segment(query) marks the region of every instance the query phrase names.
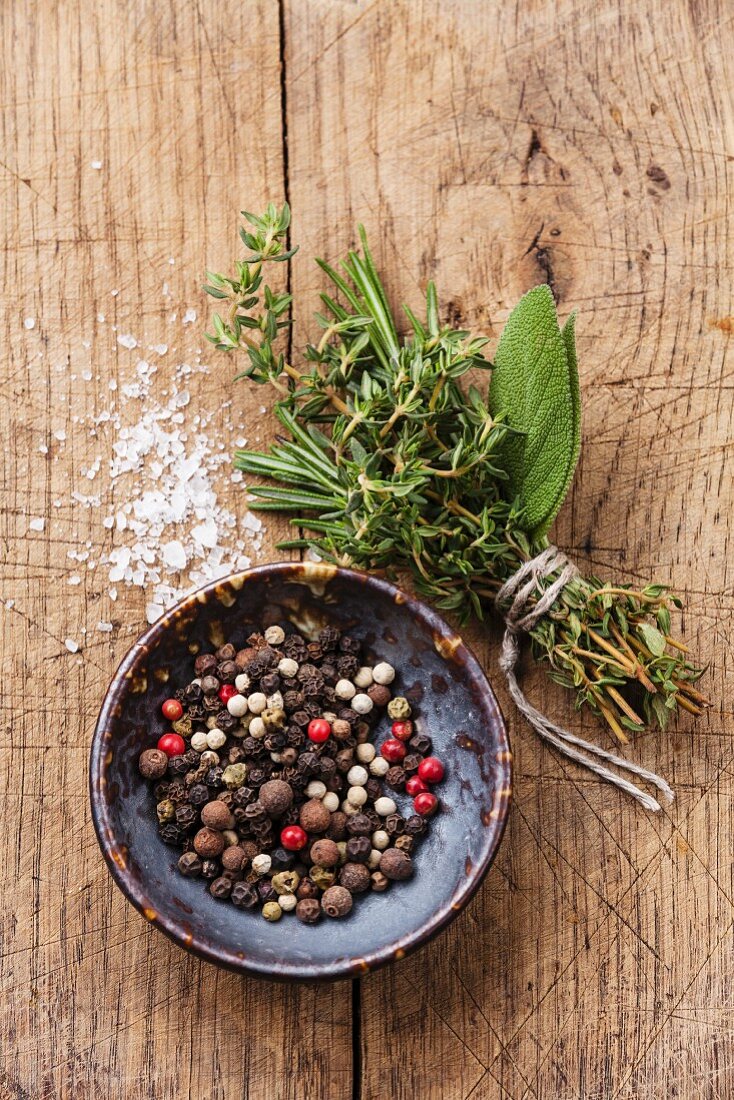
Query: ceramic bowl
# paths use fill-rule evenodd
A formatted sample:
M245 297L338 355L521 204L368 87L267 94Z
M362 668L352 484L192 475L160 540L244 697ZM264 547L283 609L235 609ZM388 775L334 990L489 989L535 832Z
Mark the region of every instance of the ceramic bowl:
M500 844L511 796L511 759L506 730L497 700L476 658L452 629L432 609L380 578L321 564L289 562L266 565L227 578L185 597L140 637L121 662L104 700L91 747L90 789L93 818L101 849L117 885L145 918L181 946L212 963L243 972L280 979L338 979L366 973L419 947L455 918L477 890ZM305 925L289 914L274 924L209 895L203 880L183 878L176 869L178 851L163 844L157 833L153 794L136 769L140 751L155 744L165 725L159 708L172 689L191 679L194 654L231 641L240 643L263 622L264 613L270 622L289 620L306 635L330 623L361 638L369 659L390 661L398 670L397 689L415 704L419 728L429 733L448 774L438 790L442 806L415 855L416 872L410 881L394 884L388 893L360 896L348 918ZM390 726L386 717L374 727L378 742L385 737ZM399 794L396 799L406 812L411 800Z

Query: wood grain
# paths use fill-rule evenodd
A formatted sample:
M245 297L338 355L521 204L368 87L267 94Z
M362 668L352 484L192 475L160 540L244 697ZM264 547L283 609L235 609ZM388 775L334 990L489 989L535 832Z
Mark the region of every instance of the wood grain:
M730 526L732 513L731 234L734 128L731 10L724 0L525 1L250 0L209 5L179 1L14 3L2 6L2 319L2 569L0 603L3 683L0 770L5 815L0 854L5 870L0 931L0 1098L311 1098L631 1100L635 1097L726 1098L734 1092L732 815ZM161 384L176 361L196 361L206 303L199 291L201 269L226 264L236 250L236 213L288 195L299 254L291 279L298 306L295 342L303 341L322 280L308 257L339 258L365 222L394 300L416 301L428 278L436 278L445 313L495 337L511 305L533 282L551 280L563 315L577 307L585 422L582 461L555 538L588 569L620 578L670 578L685 598L684 634L711 668L705 683L718 705L701 723L639 738L630 752L675 783L677 802L654 818L543 750L507 706L516 756L516 800L503 849L478 898L444 936L414 957L359 984L358 1062L352 1067L351 987L285 988L226 975L185 956L141 920L110 883L97 850L85 795L88 740L107 679L144 622L144 593L123 587L112 604L101 565L69 587L70 550L111 548L105 510L71 502L72 490L112 497L104 477L113 439L84 425L131 365L111 326L172 349L158 365ZM270 431L261 392L233 386L226 362L209 375L193 375L188 388L228 450L245 423L252 442ZM586 735L596 730L527 664L525 683L532 697ZM490 670L496 670L497 632L470 635ZM219 496L241 519L242 497L223 474ZM98 456L103 470L91 487L81 472ZM261 558L273 557L278 530L270 524ZM200 323L182 326L183 311L194 307ZM80 655L68 654L65 637L82 640ZM114 622L111 636L94 630L99 619ZM32 516L47 517L43 532L28 528Z

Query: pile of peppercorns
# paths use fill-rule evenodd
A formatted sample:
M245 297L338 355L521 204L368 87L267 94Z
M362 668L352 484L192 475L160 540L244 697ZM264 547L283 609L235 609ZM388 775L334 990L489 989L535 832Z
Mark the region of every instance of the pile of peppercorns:
M250 635L242 650L229 643L194 659L195 678L161 706L173 729L140 755L139 772L153 782L160 836L165 843L184 849L177 866L183 875L208 879L211 894L246 909L260 908L264 918L273 922L292 910L303 923L315 923L323 913L335 919L349 914L356 894L386 891L391 883L413 875L412 853L439 801L429 787L443 779L444 767L431 753L431 738L414 729L408 699L391 694L396 671L389 663L362 664L360 641L329 626L311 642L291 628L274 625ZM377 719L385 710L392 721L391 734L377 750L371 740ZM383 782L393 791L411 796L413 812L405 818L383 787Z

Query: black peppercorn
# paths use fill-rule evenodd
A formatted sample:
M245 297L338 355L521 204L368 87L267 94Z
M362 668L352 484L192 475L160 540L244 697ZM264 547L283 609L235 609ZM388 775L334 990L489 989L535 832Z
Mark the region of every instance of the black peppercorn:
M373 802L382 795L382 789L380 781L375 777L370 777L365 785L365 789L369 800Z
M233 660L221 661L217 668L217 676L222 682L230 684L233 683L238 672L237 666Z
M408 775L416 773L423 757L416 753L406 755L403 761L402 766L406 774Z
M225 643L215 651L215 655L218 661L233 660L236 654L236 650L234 645L230 643Z
M159 827L159 835L165 844L172 845L180 845L184 837L184 832L175 822L169 821Z
M183 754L183 758L186 762L189 768L195 768L198 766L201 755L193 750L189 750Z
M204 778L204 781L209 788L219 789L223 786L223 782L222 778L223 774L223 769L218 766L214 766L208 770Z
M200 684L192 682L185 688L184 694L186 703L196 703L201 700L203 693Z
M174 778L183 776L188 770L188 765L185 760L183 755L180 755L169 758L167 769L167 777Z
M214 879L211 883L209 889L213 897L220 899L226 899L230 896L232 888L232 881L227 877L221 876Z
M187 851L178 859L178 868L181 874L187 877L198 877L202 871L202 861L198 855L192 851Z
M370 856L372 845L370 837L365 836L350 837L346 844L346 849L348 860L358 863L366 863Z
M269 672L262 676L260 682L261 690L267 695L272 695L281 688L281 678L277 672Z
M256 793L255 789L248 785L243 785L232 792L232 804L239 807L245 807L256 799Z
M408 743L410 748L416 753L423 755L430 753L432 746L432 740L428 735L421 733L416 733Z
M302 753L299 757L297 765L298 769L302 774L311 775L318 773L320 769L320 759L313 751L307 751Z
M399 766L392 766L385 775L385 781L388 786L395 790L400 791L404 790L406 779L406 775L404 769Z
M202 862L202 876L207 879L215 879L220 872L220 865L218 860L214 859L204 859Z
M196 657L194 664L194 668L197 678L203 678L210 674L216 667L218 662L216 657L212 654L202 654Z
M372 823L365 813L356 813L348 816L346 820L346 830L349 835L354 837L363 836L369 836L373 830Z
M204 695L208 697L213 696L217 696L220 686L220 682L216 676L210 673L202 677L201 682L201 688Z
M360 641L351 635L345 634L340 637L338 645L339 650L345 654L359 655L361 647Z
M239 723L239 719L232 715L226 710L217 713L217 727L225 733L231 732Z
M251 909L258 905L260 900L257 889L247 882L238 882L233 886L230 897L233 904L240 908Z
M271 866L273 871L277 872L286 870L290 870L293 866L295 861L295 854L281 847L276 847L271 854Z
M429 827L427 819L419 815L412 815L405 821L405 833L414 837L419 837L425 834Z
M179 780L176 780L169 785L168 794L168 799L175 803L181 803L187 796L187 791L184 783Z
M257 885L257 889L261 903L265 903L269 901L277 901L278 895L271 882L267 880L260 880Z
M176 823L183 829L189 829L197 823L199 815L197 809L189 803L184 803L176 807Z
M201 807L209 801L209 791L205 784L201 783L195 783L189 788L188 795L189 802L195 807Z
M321 913L321 905L317 898L313 897L305 897L298 901L295 911L298 918L304 923L310 924L315 923L320 919Z
M383 826L390 836L394 836L401 835L405 830L405 821L401 815L396 813L388 815Z

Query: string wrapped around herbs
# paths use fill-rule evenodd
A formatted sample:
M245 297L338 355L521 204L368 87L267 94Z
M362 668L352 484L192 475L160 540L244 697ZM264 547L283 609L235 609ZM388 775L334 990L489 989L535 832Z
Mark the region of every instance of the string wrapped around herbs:
M550 287L538 286L523 297L508 318L492 362L483 355L487 340L441 322L435 286L427 284L424 320L403 305L408 332L401 336L360 226L361 252L350 251L338 270L317 260L330 285L321 296L320 340L307 346L298 365L287 360L282 348L292 297L263 283L267 264L288 262L297 250L288 248L290 211L271 204L261 217L245 212L241 236L248 253L230 277L209 272L206 291L225 306L208 337L220 351L243 351L246 365L237 377L272 385L278 394L274 409L284 432L267 452L238 450L234 461L241 470L267 482L247 484L258 510L288 512L301 536L280 544L281 549L311 549L323 559L356 569L410 572L417 591L462 621L497 609L506 625L501 661L514 701L545 742L657 811L659 801L619 771L652 784L668 800L673 794L665 780L599 745L576 737L537 711L524 696L515 674L521 635L529 636L532 652L555 682L573 691L577 707L587 707L607 723L619 743L626 744L630 733L665 724L679 708L698 716L709 703L695 686L702 672L690 661L688 648L671 635L671 610L681 603L662 583L631 587L583 575L547 537L570 486L580 449L580 400L573 313L560 328ZM482 372L489 372L489 384L477 384Z

